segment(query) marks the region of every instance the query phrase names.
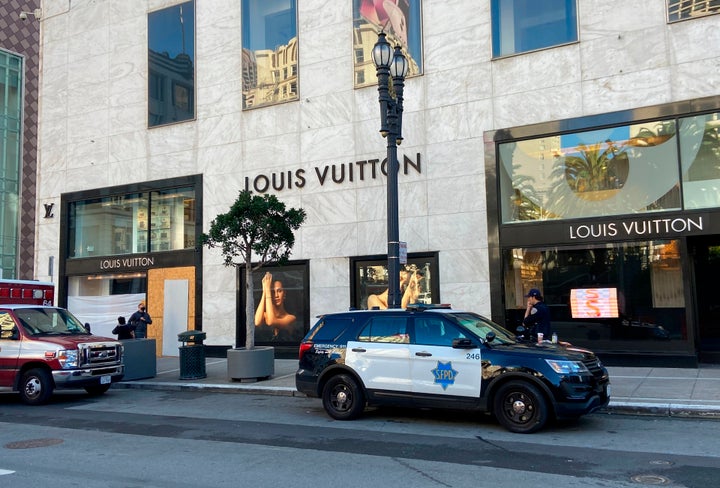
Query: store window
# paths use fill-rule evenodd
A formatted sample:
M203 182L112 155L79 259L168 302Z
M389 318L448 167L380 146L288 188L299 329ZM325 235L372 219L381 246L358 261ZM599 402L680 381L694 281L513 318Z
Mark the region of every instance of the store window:
M532 288L539 288L551 312L552 325L562 341L599 350L678 350L687 347L688 338L682 268L680 257L679 241L675 240L656 241L610 244L578 248L516 248L503 250L504 288L507 325L512 331L521 323L526 306L525 294Z
M22 58L0 50L0 237L0 277L11 278L16 277L18 246L19 239L18 235L19 203L22 152L21 147L22 113L23 100L22 91L23 82L22 78L23 70Z
M407 264L400 264L400 281L401 303L402 309L413 303L423 303L427 304L440 302L439 287L437 282L438 270L437 254L424 254L422 255L409 255ZM356 258L351 261L353 277L352 303L355 308L362 309L370 309L375 308L384 309L388 308L388 281L387 258L381 258L369 259L365 258Z
M499 171L502 223L527 221L580 218L652 212L681 209L677 145L675 120L658 120L645 123L502 143L498 148L500 164ZM694 143L702 133L697 133L688 137Z
M570 43L578 41L576 0L491 0L493 51L493 57L501 57Z
M387 35L387 40L392 46L400 45L409 63L408 77L422 74L422 37L421 0L399 0L391 2L379 2L371 0L353 0L353 25L354 29L353 42L355 81L355 87L369 86L377 84L376 69L372 59L371 51L378 39L378 34L382 29Z
M189 1L148 14L148 125L151 127L195 119L194 85L195 71L194 65L195 1Z
M716 112L711 114L702 115L680 119L679 125L680 133L680 149L682 165L683 197L685 209L694 209L716 207L720 207L720 113Z
M720 13L720 0L668 0L667 4L668 12L668 21L672 22L705 16Z
M309 329L309 303L310 299L309 282L309 267L307 263L290 263L282 266L263 266L253 273L253 288L255 332L255 343L269 345L298 344ZM244 268L239 270L241 284L239 291L242 306L238 308L238 324L245 324L245 275ZM238 344L245 344L244 325L238 332Z
M242 33L243 109L254 108L298 99L297 84L298 45L297 40L297 0L242 0Z
M128 254L187 249L195 247L196 206L194 188L175 188L158 191L122 194L73 202L68 204L68 258L80 258Z

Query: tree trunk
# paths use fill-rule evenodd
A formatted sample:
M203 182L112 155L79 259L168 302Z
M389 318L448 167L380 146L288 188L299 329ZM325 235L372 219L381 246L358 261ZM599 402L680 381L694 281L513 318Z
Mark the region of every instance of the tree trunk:
M255 345L254 337L255 327L253 287L253 272L252 267L248 261L245 267L246 297L246 306L245 310L246 320L246 349L249 350L253 349Z

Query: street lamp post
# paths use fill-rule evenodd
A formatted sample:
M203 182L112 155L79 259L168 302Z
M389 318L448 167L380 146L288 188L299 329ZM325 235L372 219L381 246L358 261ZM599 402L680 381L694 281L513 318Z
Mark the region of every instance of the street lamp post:
M399 165L397 154L397 147L402 141L402 122L404 81L408 70L407 60L401 51L401 47L397 45L392 49L386 38L386 34L382 30L372 51L372 56L377 72L381 122L380 134L387 139L387 228L388 250L388 308L401 308L401 301L399 275L400 271L399 254L398 175ZM390 93L390 80L391 78L394 97Z

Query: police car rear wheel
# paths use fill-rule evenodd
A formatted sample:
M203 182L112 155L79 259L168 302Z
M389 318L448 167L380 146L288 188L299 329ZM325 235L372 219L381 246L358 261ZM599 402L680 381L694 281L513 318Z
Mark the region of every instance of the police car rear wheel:
M323 390L323 406L327 413L333 418L339 420L351 420L358 417L363 412L365 405L365 399L362 390L354 378L345 374L341 374L330 379L325 386Z
M522 433L531 433L541 429L546 424L548 417L548 411L547 402L540 391L533 385L527 382L519 381L513 381L501 386L495 397L494 408L494 414L501 425L511 432Z

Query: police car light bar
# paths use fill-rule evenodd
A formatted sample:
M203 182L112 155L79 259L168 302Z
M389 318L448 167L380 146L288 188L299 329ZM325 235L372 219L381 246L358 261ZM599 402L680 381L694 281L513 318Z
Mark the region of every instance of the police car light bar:
M433 309L451 309L451 304L433 304L417 303L407 305L406 310L411 311L421 311Z

